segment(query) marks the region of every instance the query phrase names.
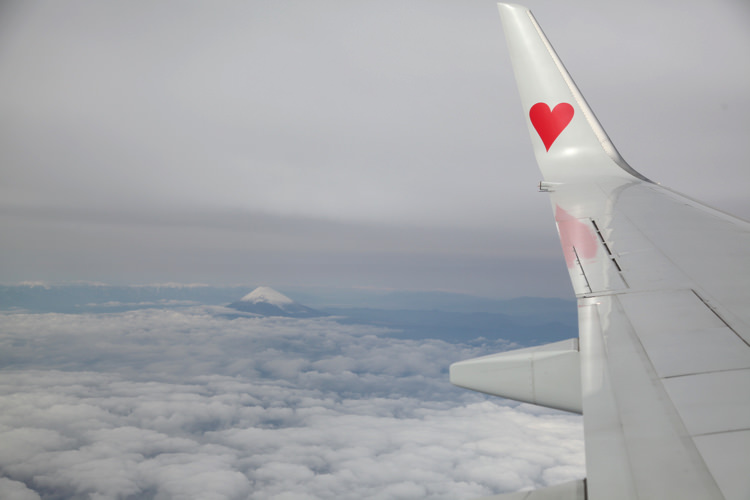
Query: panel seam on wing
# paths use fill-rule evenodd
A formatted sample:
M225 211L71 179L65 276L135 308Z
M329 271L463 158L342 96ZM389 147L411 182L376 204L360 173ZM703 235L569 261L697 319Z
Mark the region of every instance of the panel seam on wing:
M726 319L699 293L695 289L691 289L694 294L715 316L747 346L750 347L750 343L732 327Z
M692 435L693 438L697 437L717 435L733 433L738 432L744 432L750 430L750 427L744 427L746 428L741 428L726 430L711 432L704 433L700 433Z
M694 372L676 375L672 375L661 377L662 381L663 380L677 379L683 377L696 376L708 374L725 373L742 371L746 371L750 370L750 368L746 367L740 367L738 368L711 370Z

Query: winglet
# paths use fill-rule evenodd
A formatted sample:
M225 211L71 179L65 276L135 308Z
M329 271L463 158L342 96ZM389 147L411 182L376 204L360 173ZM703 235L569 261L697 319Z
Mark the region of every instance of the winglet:
M601 126L530 11L523 6L500 3L499 8L524 111L538 164L546 181L561 182L592 175L604 175L631 176L641 180L649 180L630 167L620 155Z

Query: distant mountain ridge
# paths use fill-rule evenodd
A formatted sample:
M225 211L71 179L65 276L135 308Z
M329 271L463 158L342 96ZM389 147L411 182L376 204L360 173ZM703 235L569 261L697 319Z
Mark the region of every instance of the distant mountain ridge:
M257 288L243 297L238 301L232 303L227 306L239 311L263 315L264 316L277 316L303 318L309 318L327 316L328 314L308 307L298 303L281 293L267 286L262 286Z
M26 283L17 285L0 285L0 311L82 313L111 313L144 309L178 308L200 306L224 306L213 310L214 314L235 317L246 316L250 313L258 315L309 318L332 315L334 321L345 324L363 324L384 327L383 335L413 339L436 338L451 342L464 342L481 337L488 339L505 339L524 346L536 345L577 336L577 306L574 300L529 297L503 300L440 292L384 292L352 289L288 290L293 299L272 289L263 291L246 286L223 286L164 284L131 286L81 283L56 285ZM227 304L239 307L226 309ZM309 305L300 305L297 300Z
M175 301L183 301L206 305L225 305L253 291L256 287L241 285L174 284L116 285L91 283L70 283L52 284L27 282L13 285L0 285L0 310L22 309L40 312L66 312L75 313L138 309L163 303L169 304ZM486 312L545 319L556 319L560 315L576 317L577 306L574 299L531 297L507 299L496 299L457 293L413 291L389 291L337 288L322 288L298 287L284 290L296 301L318 310L361 308L389 310L436 310L450 312Z
M219 286L188 284L118 285L82 283L52 284L37 283L25 283L16 285L0 285L0 310L10 310L17 309L38 312L80 313L93 312L117 312L154 307L170 307L178 304L187 305L223 305L252 290L249 286Z

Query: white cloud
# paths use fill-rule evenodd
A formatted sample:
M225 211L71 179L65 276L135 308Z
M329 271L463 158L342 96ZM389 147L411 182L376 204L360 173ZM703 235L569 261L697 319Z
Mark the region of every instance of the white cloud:
M24 483L18 481L14 481L6 478L0 478L0 492L2 492L3 496L6 500L40 500L40 496L36 493L28 489Z
M229 318L213 315L223 309L196 307L177 310L145 310L114 314L0 314L0 339L5 367L0 381L0 472L5 478L0 491L16 491L22 485L42 498L66 497L115 498L297 499L348 498L466 498L560 482L585 475L580 417L485 398L449 386L445 369L451 361L484 353L488 350L433 340L413 341L390 338L387 330L358 325L341 325L329 319Z

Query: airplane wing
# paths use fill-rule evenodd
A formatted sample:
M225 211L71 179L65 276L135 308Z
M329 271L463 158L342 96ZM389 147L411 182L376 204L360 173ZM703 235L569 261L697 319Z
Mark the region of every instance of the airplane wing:
M549 193L565 260L578 301L579 339L465 361L451 365L451 381L458 386L583 414L587 479L562 486L492 498L569 499L750 499L750 224L654 183L630 167L617 152L529 10L520 6L499 4L500 11L536 159L544 178L539 187Z

